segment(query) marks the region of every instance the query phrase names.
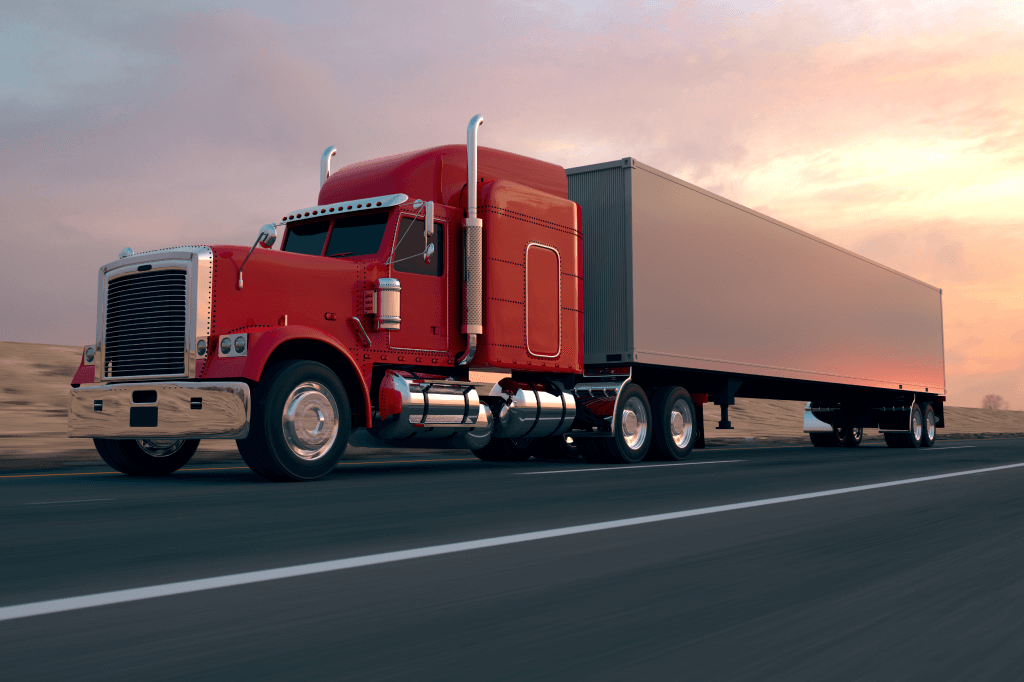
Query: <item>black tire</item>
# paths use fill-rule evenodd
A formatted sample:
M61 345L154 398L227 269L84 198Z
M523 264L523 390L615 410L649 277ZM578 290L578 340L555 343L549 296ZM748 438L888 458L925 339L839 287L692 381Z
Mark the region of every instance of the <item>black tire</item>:
M913 407L910 420L911 430L908 432L885 433L885 441L889 447L898 448L917 448L923 446L924 436L924 425L923 414L920 405L915 404Z
M863 436L863 427L834 427L832 432L813 432L809 433L810 439L813 445L817 447L857 447L861 444Z
M239 451L247 465L260 476L275 481L307 481L317 479L331 472L346 449L351 429L351 411L347 393L337 376L325 364L309 361L294 360L277 364L266 371L255 391L249 434L246 438L237 441Z
M495 462L516 462L525 461L534 455L536 441L541 440L527 437L511 439L500 439L492 437L486 446L480 449L472 451L476 457L484 461Z
M554 436L535 439L533 446L533 457L539 459L565 461L580 459L580 453L578 440L574 440L570 443L565 436Z
M620 392L617 402L618 409L614 415L614 436L605 438L579 438L581 456L589 463L637 463L646 456L653 440L652 415L650 404L644 391L635 384L629 384ZM632 416L624 431L623 420L631 412Z
M812 445L816 447L840 447L840 443L834 430L831 432L810 432L809 435Z
M648 460L680 461L685 460L691 453L699 432L696 422L696 412L691 398L687 391L681 387L668 386L658 389L653 395L651 401L651 412L653 419L653 429L654 441L647 454Z
M936 429L935 425L937 420L934 410L931 404L927 404L924 409L923 418L923 436L921 444L922 447L930 447L934 445L936 438Z
M165 439L121 440L93 438L95 447L103 460L114 469L128 475L137 476L166 476L181 468L192 458L200 443L200 439L179 440Z
M837 427L835 430L836 441L843 447L851 448L852 447L857 447L861 444L863 437L863 427Z

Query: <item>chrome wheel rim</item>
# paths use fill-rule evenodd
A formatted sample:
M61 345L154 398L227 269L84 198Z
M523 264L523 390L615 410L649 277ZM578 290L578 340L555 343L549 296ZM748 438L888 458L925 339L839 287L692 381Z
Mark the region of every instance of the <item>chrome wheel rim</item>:
M861 442L863 435L863 427L853 427L851 431L851 435L854 442Z
M174 454L181 448L184 443L184 439L139 439L136 441L139 446L147 455L157 458L166 457Z
M635 396L628 399L622 409L621 428L624 443L631 450L639 450L644 444L648 427L648 419L646 411L640 399Z
M313 461L324 456L335 443L339 429L339 410L335 399L331 391L321 383L311 381L299 384L286 398L282 420L283 433L286 443L293 454L302 460Z
M674 402L669 418L670 429L670 433L672 440L677 448L684 449L688 446L692 437L693 427L693 419L689 405L681 399Z
M933 412L929 412L929 413L926 419L927 423L927 433L929 442L934 441L936 431L935 416Z
M920 416L920 412L915 411L912 421L912 430L915 441L921 441L923 429Z

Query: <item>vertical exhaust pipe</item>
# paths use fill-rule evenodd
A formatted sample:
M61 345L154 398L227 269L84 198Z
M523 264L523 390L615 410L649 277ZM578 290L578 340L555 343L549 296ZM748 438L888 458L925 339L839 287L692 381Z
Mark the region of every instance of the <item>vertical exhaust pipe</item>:
M467 367L473 359L477 346L477 336L483 333L482 312L482 220L477 217L477 188L479 180L477 165L478 130L483 121L482 115L478 114L470 120L467 132L467 208L464 222L463 303L463 322L461 332L467 336L467 348L465 354L456 362L459 367Z
M332 157L336 155L337 151L337 147L331 146L324 151L321 161L320 184L321 189L331 173L330 162Z

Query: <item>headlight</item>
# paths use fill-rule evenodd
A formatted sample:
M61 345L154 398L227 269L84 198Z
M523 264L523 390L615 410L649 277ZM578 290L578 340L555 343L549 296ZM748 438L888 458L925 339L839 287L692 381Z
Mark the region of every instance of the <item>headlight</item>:
M245 336L241 336L235 337L234 346L235 352L241 354L245 350L246 344Z
M207 349L207 343L205 339L199 339L197 343L197 347L196 348L198 356L202 357L205 356Z
M95 358L95 349L91 346L86 348L84 354L85 362L90 364L94 362Z
M230 337L222 338L220 345L220 351L222 355L226 355L230 353L232 345Z

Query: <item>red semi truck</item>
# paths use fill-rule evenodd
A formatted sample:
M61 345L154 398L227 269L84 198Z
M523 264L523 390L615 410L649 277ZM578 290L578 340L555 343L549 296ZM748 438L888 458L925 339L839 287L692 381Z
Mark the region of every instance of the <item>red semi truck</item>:
M728 408L737 396L809 401L807 428L815 445L857 445L864 427L881 428L890 447L930 446L943 423L944 375L940 290L630 159L572 169L477 145L480 115L470 121L466 145L443 146L330 169L334 147L323 153L318 202L262 227L253 247L202 245L135 253L129 249L100 269L96 344L86 347L70 392L69 437L92 437L103 460L119 471L135 475L168 475L188 461L203 438L235 439L244 461L258 474L273 480L313 480L333 470L355 429L366 429L372 443L393 447L428 441L471 450L486 461L581 457L588 462L636 463L644 459L681 460L703 445L703 408L708 402L721 406L720 428L730 428ZM499 373L497 383L472 381L470 371ZM281 227L281 249L272 250Z

